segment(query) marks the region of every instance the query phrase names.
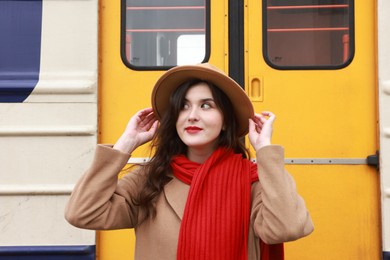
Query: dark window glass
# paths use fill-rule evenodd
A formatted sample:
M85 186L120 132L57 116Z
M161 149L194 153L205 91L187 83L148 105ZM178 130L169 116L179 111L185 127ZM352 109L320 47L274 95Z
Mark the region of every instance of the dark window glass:
M281 69L318 68L340 68L348 65L352 59L354 50L353 37L353 0L264 0L263 9L264 13L263 54L268 64L273 67Z

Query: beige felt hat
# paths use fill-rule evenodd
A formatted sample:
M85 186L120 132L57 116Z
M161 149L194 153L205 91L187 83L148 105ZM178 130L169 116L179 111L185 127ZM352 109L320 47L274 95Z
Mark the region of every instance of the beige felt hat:
M208 63L202 63L204 64L178 66L171 69L161 76L154 86L151 97L152 106L157 118L161 119L163 115L167 110L169 103L169 99L175 89L185 82L194 79L204 80L213 84L224 92L228 97L233 105L235 113L239 126L239 131L238 129L239 136L243 136L248 133L248 119L254 115L254 111L253 106L245 91L241 88L239 84L229 77L221 70L214 66Z

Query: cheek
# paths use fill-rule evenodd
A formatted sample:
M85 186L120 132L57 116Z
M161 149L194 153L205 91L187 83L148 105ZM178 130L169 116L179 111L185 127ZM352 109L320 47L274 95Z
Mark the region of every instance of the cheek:
M178 116L178 117L176 121L176 130L179 134L180 130L181 129L183 128L183 126L185 119L185 115L184 117L183 113L180 113Z
M221 128L221 131L224 126L224 119L222 114L221 111L218 115L218 119L216 121Z
M183 117L182 113L180 113L177 118L176 123L176 127L178 127L178 125L182 124L183 118Z
M218 117L212 117L210 121L213 126L214 129L219 132L222 130L223 130L224 124L222 119L219 115Z

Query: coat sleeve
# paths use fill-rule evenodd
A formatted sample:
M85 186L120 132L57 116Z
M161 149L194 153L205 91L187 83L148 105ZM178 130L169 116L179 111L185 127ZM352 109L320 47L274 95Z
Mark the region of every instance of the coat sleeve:
M297 192L295 182L291 175L284 169L284 151L283 147L276 145L269 145L258 150L256 154L258 167L259 181L252 185L252 198L251 221L255 234L263 240L267 244L273 244L296 240L309 234L314 230L313 224L304 202Z
M65 209L65 217L68 222L76 227L88 229L101 230L131 228L136 226L138 217L138 207L133 205L132 198L138 194L140 185L140 177L138 173L129 173L118 181L118 175L122 170L129 159L130 155L116 150L108 146L98 145L95 152L95 156L91 166L86 171L76 184L72 192Z

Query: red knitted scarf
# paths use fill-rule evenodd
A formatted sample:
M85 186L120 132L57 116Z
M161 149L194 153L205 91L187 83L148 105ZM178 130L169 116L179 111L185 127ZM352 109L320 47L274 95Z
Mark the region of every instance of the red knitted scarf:
M239 154L234 154L232 150L224 148L219 148L202 164L192 162L182 155L174 157L171 164L175 177L191 186L189 192L180 230L177 255L178 260L197 260L202 259L209 260L247 260L248 235L249 229L251 194L251 183L258 181L257 165L245 159ZM280 252L280 246L277 255L282 258L270 258L273 254L273 250L261 242L261 260L270 260L283 259L283 243Z

